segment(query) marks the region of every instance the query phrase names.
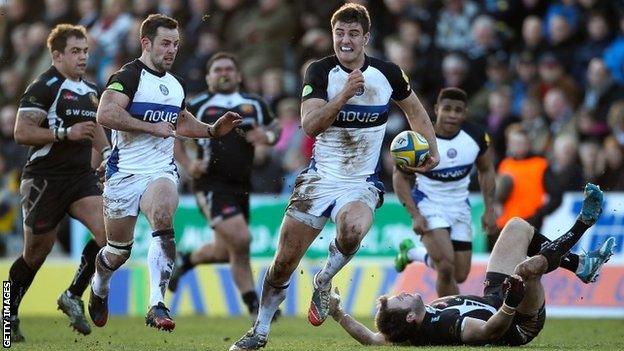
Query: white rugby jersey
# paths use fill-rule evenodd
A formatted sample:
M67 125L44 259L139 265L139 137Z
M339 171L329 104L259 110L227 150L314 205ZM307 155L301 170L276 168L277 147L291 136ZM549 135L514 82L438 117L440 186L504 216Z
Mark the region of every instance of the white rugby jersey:
M182 80L168 72L157 72L151 69L139 60L135 60L123 66L121 70L112 75L107 85L107 89L123 93L129 97L130 101L126 109L132 117L149 123L170 122L175 126L180 113L185 107L185 91ZM112 130L112 152L107 165L107 178L119 171L130 174L146 174L164 171L176 171L173 152L174 138L164 138L145 133L137 133Z
M409 97L411 90L407 78L398 66L392 63L366 56L364 65L361 69L365 82L364 89L351 98L341 109L330 127L316 137L311 167L315 169L320 176L341 181L354 182L376 179L377 172L381 171L381 149L388 115L390 99L399 101ZM318 98L328 101L336 97L343 88L351 70L341 65L334 54L313 63L308 67L305 75L302 99Z
M471 170L476 161L487 149L489 142L489 137L483 129L475 125L465 122L455 136L448 138L436 136L440 160L439 164L434 169L422 174L417 174L417 180L412 193L416 203L426 197L432 202L446 204L458 204L467 202L469 193L468 189Z

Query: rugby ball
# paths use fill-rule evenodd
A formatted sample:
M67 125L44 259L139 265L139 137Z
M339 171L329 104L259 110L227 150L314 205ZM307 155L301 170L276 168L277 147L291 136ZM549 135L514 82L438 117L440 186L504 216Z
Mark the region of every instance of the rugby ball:
M423 136L416 132L409 130L400 132L392 141L390 147L390 151L393 159L398 166L420 167L425 161L429 154L429 145L427 141Z

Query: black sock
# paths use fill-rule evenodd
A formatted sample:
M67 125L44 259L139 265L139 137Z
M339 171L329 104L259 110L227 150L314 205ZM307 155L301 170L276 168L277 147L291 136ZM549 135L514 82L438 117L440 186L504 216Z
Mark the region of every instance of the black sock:
M73 280L68 290L72 294L76 296L81 297L89 284L92 277L95 271L95 259L100 248L95 240L90 240L83 249L80 264Z
M535 230L533 237L530 243L526 254L530 257L540 253L542 247L553 242L545 236ZM576 254L568 252L561 260L559 266L572 272L575 273L578 267L579 263L579 256Z
M191 263L191 253L189 252L187 253L181 253L181 257L182 261L181 269L183 273L188 271L194 268L195 265Z
M560 262L560 267L561 267L570 271L575 274L577 270L580 262L579 259L579 254L569 253L562 257L562 258Z
M23 297L26 293L32 282L38 270L34 270L27 265L22 255L13 264L10 268L9 275L9 280L11 284L10 297L10 316L17 316L20 303Z
M241 294L242 299L243 301L246 305L248 309L248 312L251 314L257 313L259 308L259 300L256 291L252 290Z
M575 223L571 229L563 235L542 248L540 252L548 261L548 268L546 273L550 272L556 269L560 264L563 256L565 256L569 251L580 239L584 233L590 226L577 219Z

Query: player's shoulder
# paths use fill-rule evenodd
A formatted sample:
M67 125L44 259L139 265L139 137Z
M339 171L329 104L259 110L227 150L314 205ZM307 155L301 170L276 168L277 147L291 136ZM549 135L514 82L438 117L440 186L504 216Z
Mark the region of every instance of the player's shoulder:
M323 72L327 74L334 68L339 65L339 61L335 55L330 55L312 62L310 64L308 67L308 71L312 71L316 73Z
M239 92L239 94L243 99L247 100L251 100L262 103L265 103L264 99L260 96L256 94L248 92Z
M185 87L185 83L186 84L183 78L180 76L169 71L168 74L169 74L183 87Z
M214 94L209 93L211 92L206 91L206 92L201 93L188 100L187 104L188 104L189 109L193 108L198 107L209 101L212 96L214 96Z
M484 127L475 123L466 121L462 123L461 130L463 131L467 134L478 143L481 143L484 139L487 133Z
M401 74L401 70L398 65L390 61L383 60L378 58L367 56L368 61L370 66L375 68L381 72L386 76L393 76L397 74Z
M65 77L57 70L52 65L52 67L39 75L30 85L31 88L40 89L44 89L49 90L60 87L65 80Z
M97 84L86 79L83 79L82 82L90 88L94 90L94 91L99 93L100 90Z

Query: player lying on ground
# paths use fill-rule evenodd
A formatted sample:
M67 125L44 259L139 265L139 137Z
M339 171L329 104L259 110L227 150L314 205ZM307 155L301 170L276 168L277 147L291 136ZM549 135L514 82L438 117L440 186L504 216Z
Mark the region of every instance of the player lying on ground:
M541 276L558 268L562 257L576 244L586 230L594 224L600 215L603 193L596 185L588 184L585 188L585 196L580 214L572 228L562 236L552 242L548 241L523 219L513 218L505 226L494 248L488 265L483 296L461 295L442 297L425 306L420 295L404 293L390 297L383 296L379 299L380 307L374 322L379 332L373 332L341 310L339 292L331 295L330 314L353 338L365 345L383 345L396 344L419 345L494 344L514 346L526 344L538 335L545 323L545 294L540 281ZM591 280L595 280L601 267L614 252L615 238L609 238L599 249L591 253L584 263L592 273Z

